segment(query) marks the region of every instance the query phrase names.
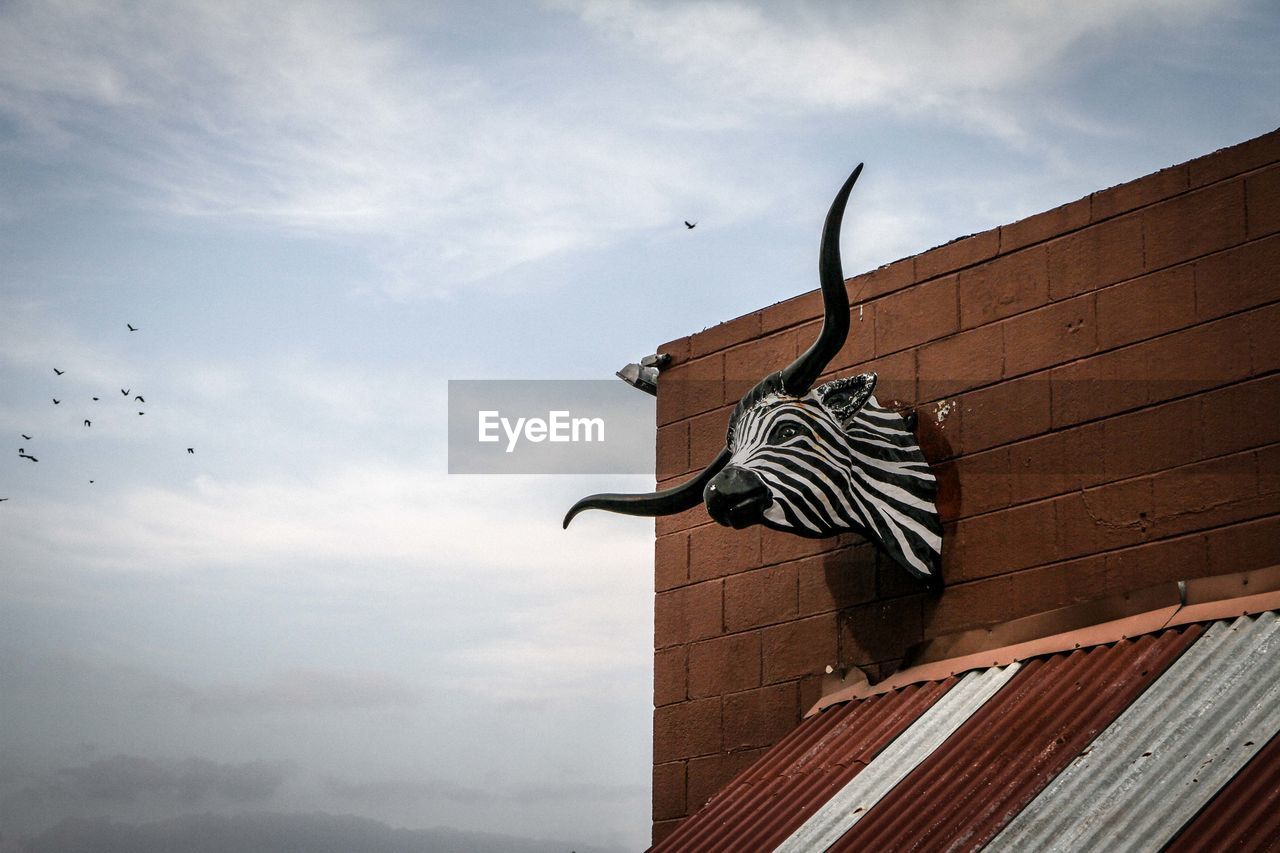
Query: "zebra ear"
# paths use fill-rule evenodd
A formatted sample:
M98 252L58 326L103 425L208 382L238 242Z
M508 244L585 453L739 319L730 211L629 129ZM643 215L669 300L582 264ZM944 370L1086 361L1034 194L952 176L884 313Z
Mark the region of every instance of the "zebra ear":
M855 414L859 411L871 396L877 381L877 375L873 373L865 373L859 375L833 380L821 386L814 391L822 405L835 416L842 426L846 427Z

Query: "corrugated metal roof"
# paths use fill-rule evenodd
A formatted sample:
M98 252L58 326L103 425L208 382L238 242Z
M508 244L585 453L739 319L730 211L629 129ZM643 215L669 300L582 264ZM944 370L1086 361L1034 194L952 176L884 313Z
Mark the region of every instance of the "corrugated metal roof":
M925 683L836 708L827 713L807 719L751 767L739 774L698 813L683 822L678 829L652 849L656 851L690 851L768 849L784 839L832 795L867 766L878 753L959 681L951 677L943 681Z
M1185 827L1169 849L1185 850L1238 843L1255 849L1262 841L1280 842L1280 738L1272 740L1280 726L1280 621L1274 611L1232 620L1182 625L1101 646L1033 657L1016 666L973 671L967 677L917 683L835 705L811 717L654 849L661 850L824 850L871 849L958 850L1160 849Z
M863 817L872 812L882 798L927 758L998 691L1021 667L1015 663L1005 667L971 672L954 688L925 712L863 771L837 792L807 821L776 849L781 853L801 853L825 849L842 836Z
M1274 612L1214 623L1184 654L991 842L990 850L1152 850L1163 846L1280 730L1280 620Z
M1203 632L1199 625L1122 642L1028 660L1018 678L971 717L942 748L934 751L920 767L831 849L837 850L886 849L909 838L914 850L976 850L986 843L1138 696Z

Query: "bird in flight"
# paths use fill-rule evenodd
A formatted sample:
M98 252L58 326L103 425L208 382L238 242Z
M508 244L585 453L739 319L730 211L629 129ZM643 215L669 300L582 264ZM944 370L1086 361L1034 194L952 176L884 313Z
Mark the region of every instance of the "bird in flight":
M84 425L85 427L89 427L91 426L91 422L88 418L84 420Z
M144 412L140 411L138 413L139 416L146 414Z
M7 501L10 499L8 498L0 498L0 502Z
M188 447L186 451L190 454L194 454L194 448Z
M691 229L696 228L697 222L690 222L685 219L684 223L687 229Z
M100 399L96 396L92 398L93 401L97 401Z
M24 458L28 459L33 462L38 462L38 459L32 455L26 454L20 449L18 454L20 458Z
M31 440L32 437L28 435L22 433L22 437L26 440Z
M127 397L129 395L130 391L131 390L121 389L122 396L123 395Z
M136 331L139 330L128 323L126 324L130 332Z
M56 405L60 404L61 401L56 398L52 398L54 404Z
M63 375L65 371L60 370L56 368L52 369L54 370L55 374L60 375L58 376Z
M136 401L143 402L145 403L145 399L140 395L139 395L134 398Z

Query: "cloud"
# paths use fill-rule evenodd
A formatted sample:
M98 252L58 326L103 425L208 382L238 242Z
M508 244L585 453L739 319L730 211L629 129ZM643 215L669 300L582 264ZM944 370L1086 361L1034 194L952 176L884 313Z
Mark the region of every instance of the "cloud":
M208 714L242 714L246 713L332 711L388 707L410 707L419 703L420 697L416 690L385 673L371 672L324 672L302 669L292 669L274 673L258 682L217 684L196 688L189 705L193 712Z
M571 848L586 853L618 853L622 848L583 845L579 842L552 841L492 833L468 832L445 828L411 830L395 828L373 820L348 815L251 813L232 815L188 815L155 823L131 824L102 819L75 819L66 821L35 836L11 841L14 853L59 853L70 849L86 853L168 853L177 849L191 853L223 853L227 851L262 851L305 850L309 853L426 853L430 851L449 851L453 853L560 853Z
M732 191L710 185L698 161L668 146L649 143L593 110L558 108L556 82L520 79L537 103L510 95L492 68L449 62L403 35L407 22L356 3L118 3L105 1L73 4L13 3L0 18L0 111L20 128L16 149L32 160L86 166L92 178L57 190L67 203L102 195L169 216L243 222L356 242L380 260L384 276L376 288L394 295L451 292L464 284L558 252L607 245L623 230L676 220L677 199L699 191L707 199L732 197ZM412 20L415 28L432 29L431 14Z

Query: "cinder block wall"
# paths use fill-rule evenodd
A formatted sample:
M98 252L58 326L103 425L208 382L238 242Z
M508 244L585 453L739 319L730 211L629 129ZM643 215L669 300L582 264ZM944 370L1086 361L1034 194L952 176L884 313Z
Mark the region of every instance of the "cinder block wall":
M790 729L820 695L824 668L860 666L875 678L894 671L909 645L934 637L1171 580L1280 564L1280 144L1280 130L999 228L964 238L848 280L853 307L851 338L825 378L873 369L882 377L876 396L917 406L922 444L940 479L946 593L931 599L859 538L808 540L756 528L736 532L711 523L702 507L656 521L653 831L657 841ZM659 486L672 486L707 464L723 446L728 414L746 387L790 361L817 333L822 307L815 291L660 347L676 359L659 383L657 451Z

